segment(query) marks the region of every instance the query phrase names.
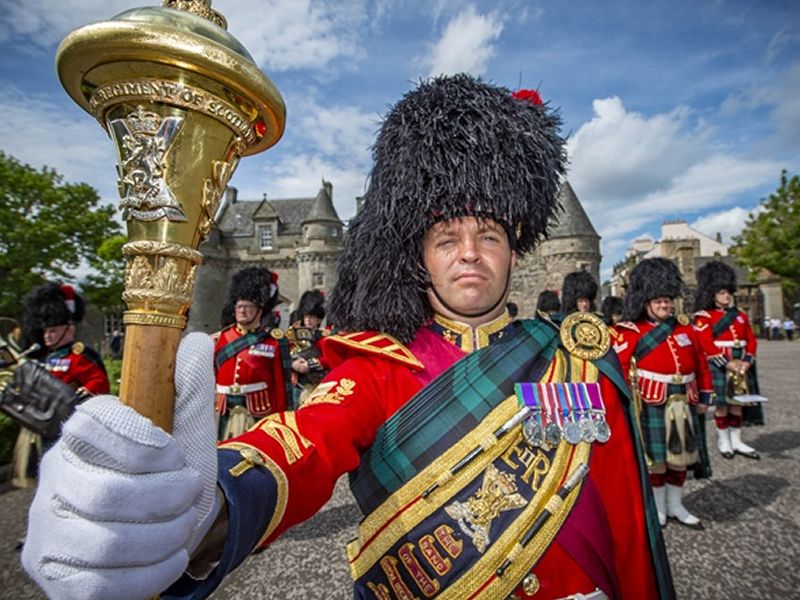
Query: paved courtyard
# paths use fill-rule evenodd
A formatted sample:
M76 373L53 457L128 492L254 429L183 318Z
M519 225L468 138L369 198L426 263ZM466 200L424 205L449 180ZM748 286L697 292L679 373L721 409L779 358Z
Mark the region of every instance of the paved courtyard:
M744 429L743 439L762 453L760 462L740 457L728 461L712 453L713 479L688 482L686 505L705 521L706 529L698 533L671 523L666 530L667 545L679 599L703 599L800 598L800 394L800 342L760 342L759 365L762 391L769 399L766 427ZM211 598L237 600L266 598L295 599L341 599L352 597L344 547L353 536L360 516L343 478L327 506L314 519L290 531L265 552L250 557ZM27 508L32 496L31 490L10 490L0 495L0 598L37 599L44 597L22 571L14 544L24 532ZM715 448L715 430L709 422L709 445Z

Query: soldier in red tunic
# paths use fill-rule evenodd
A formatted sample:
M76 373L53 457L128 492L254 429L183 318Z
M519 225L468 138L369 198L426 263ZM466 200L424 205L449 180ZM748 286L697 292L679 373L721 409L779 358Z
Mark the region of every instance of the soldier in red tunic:
M224 440L241 434L254 424L256 420L269 414L287 409L287 376L285 366L288 362L288 347L280 330L263 324L265 317L269 317L278 297L277 276L264 267L247 267L234 274L230 285L226 305L233 307L235 322L224 329L215 337L216 411L220 416L219 439Z
M754 424L763 424L763 410L761 404L745 406L734 398L735 394L731 384L734 377L746 383L745 389L749 397L755 397L759 392L755 366L757 341L746 314L734 306L733 295L737 288L735 272L731 267L719 261L711 261L698 270L698 288L695 305L695 322L712 374L716 396L715 420L718 434L718 448L723 457L730 459L736 454L755 459L759 458L757 451L742 441L741 430L744 409L746 418Z
M76 325L84 318L85 302L72 286L50 282L36 288L26 297L24 320L25 347L37 342L42 346L41 357L50 374L73 388L82 397L87 398L91 395L109 393L109 381L102 358L94 349L75 339ZM39 436L23 428L16 443L14 453L14 476L12 483L17 487L27 487L39 456L56 442L57 436Z
M41 341L48 352L44 360L48 370L56 377L87 396L108 393L109 389L109 381L101 356L94 349L75 339L76 326L83 318L86 303L71 285L48 283L33 290L27 300L24 322L27 337L32 340Z
M78 590L87 598L114 595L121 580L143 597L178 581L160 597L205 597L251 552L317 512L329 498L336 481L346 472L365 517L348 552L357 598L562 598L577 592L591 598L674 598L674 594L625 385L604 324L594 315L510 322L505 308L516 258L532 250L553 216L564 159L559 119L531 91L515 93L460 74L422 83L391 110L374 145L375 162L364 204L349 226L329 307L332 320L344 333L326 338L322 352L333 368L301 409L267 416L243 436L221 443L218 453L203 449L202 376L203 351L183 350L204 342L190 335L178 355L175 430L172 436L144 427L141 417L121 405L113 422L130 422L125 435L96 440L77 418L69 423L70 438L48 464L47 478L31 508L31 537L22 563L53 598ZM94 446L120 442L124 436L126 452L101 482L91 479L80 458L69 474L92 489L81 502L60 483L59 469L73 439L79 453L101 454ZM113 495L145 488L149 480L131 476L144 462L173 478L170 506L140 493L130 507L105 501ZM52 495L64 493L77 510L66 519L53 508ZM95 539L76 550L61 540L84 527ZM164 451L136 447L141 436L164 443ZM199 473L193 480L185 463ZM197 391L183 391L189 380Z
M671 261L660 257L641 261L631 272L621 320L616 326L614 346L640 408L640 419L650 471L650 476L662 527L670 517L692 528L702 528L701 521L684 507L682 499L687 468L699 462L700 430L695 413L704 414L712 399L711 376L697 335L687 315L673 315L673 300L682 293L683 284L678 267Z

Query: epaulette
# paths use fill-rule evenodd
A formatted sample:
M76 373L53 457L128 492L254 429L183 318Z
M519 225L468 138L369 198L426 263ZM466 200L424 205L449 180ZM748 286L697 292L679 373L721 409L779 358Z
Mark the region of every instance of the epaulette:
M78 341L74 343L73 342L71 349L72 354L80 355L81 354L85 351L85 346L82 342Z
M363 331L361 332L337 334L328 336L325 341L327 350L330 346L342 346L350 350L354 350L358 353L369 355L377 355L418 370L424 369L424 365L418 360L408 348L392 336L374 331Z
M690 320L689 316L684 313L681 313L676 316L677 321L680 325L685 326L689 325L691 321Z
M270 330L270 334L273 339L278 340L282 339L284 336L284 332L279 328L273 328Z
M705 310L699 310L701 311L696 311L693 316L696 317L702 317L709 318L712 316Z
M641 332L640 331L637 325L630 321L620 321L615 324L615 327L619 327L631 330L637 333Z

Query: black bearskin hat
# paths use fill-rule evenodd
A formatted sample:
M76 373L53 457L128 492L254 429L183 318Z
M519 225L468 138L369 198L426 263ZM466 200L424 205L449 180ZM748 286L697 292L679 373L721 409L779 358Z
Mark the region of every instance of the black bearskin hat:
M663 258L651 258L640 261L631 271L627 291L624 302L622 314L622 321L637 321L646 317L646 302L655 298L664 297L675 298L682 295L683 289L683 282L679 269L673 261Z
M621 315L622 313L624 303L622 298L617 296L608 296L601 302L601 312L607 324L613 324L613 315Z
M73 323L77 324L82 320L85 312L85 301L75 290L71 285L51 282L35 288L26 296L23 320L23 345L27 347L38 342L44 351L43 333L45 328ZM33 353L33 358L42 358L44 354L38 355Z
M561 296L562 302L562 311L566 313L571 313L577 311L577 301L581 298L587 298L590 302L590 312L596 312L596 297L598 289L598 285L593 275L587 271L582 270L569 273L564 279Z
M299 320L308 315L316 316L320 319L324 319L326 313L324 305L325 301L325 297L322 291L318 290L308 290L302 294L295 312L295 320Z
M85 310L85 302L72 286L65 284L60 284L51 282L33 289L26 298L25 314L24 320L28 328L41 330L45 328L72 323L78 323L82 320Z
M561 304L557 292L550 290L544 290L539 295L537 301L537 311L541 311L547 313L553 313L561 311Z
M700 268L697 273L698 286L695 301L694 311L711 309L715 307L714 297L716 293L723 289L729 291L732 295L737 289L736 273L733 268L726 264L720 261L710 261Z
M228 291L228 297L225 305L235 306L236 302L241 299L250 301L263 310L263 316L270 312L276 304L278 297L277 275L266 268L253 266L241 269L233 275ZM221 319L225 320L224 313Z
M433 314L426 296L427 276L421 264L421 243L426 230L437 222L463 216L489 217L505 226L511 245L519 255L530 251L544 234L555 209L565 161L564 139L559 136L560 117L541 102L533 92L513 94L509 91L464 74L438 77L421 83L389 110L373 147L373 166L362 208L350 223L329 307L332 320L345 332L369 329L384 331L407 343Z

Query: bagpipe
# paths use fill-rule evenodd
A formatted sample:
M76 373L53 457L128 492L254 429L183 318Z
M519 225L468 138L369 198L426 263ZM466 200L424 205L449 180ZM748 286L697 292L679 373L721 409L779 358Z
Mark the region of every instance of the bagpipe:
M19 345L19 325L12 319L0 318L0 410L22 426L46 438L59 436L62 423L71 415L77 405L85 399L84 395L52 375L42 363L28 357L40 349L39 344L34 344L23 351Z

